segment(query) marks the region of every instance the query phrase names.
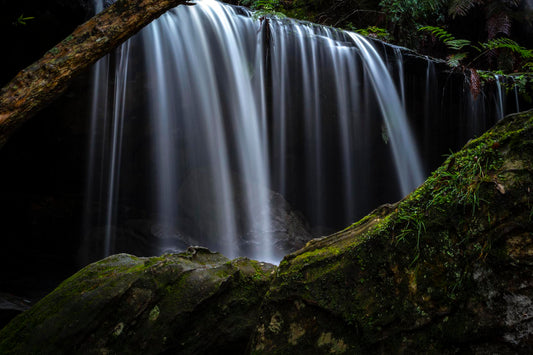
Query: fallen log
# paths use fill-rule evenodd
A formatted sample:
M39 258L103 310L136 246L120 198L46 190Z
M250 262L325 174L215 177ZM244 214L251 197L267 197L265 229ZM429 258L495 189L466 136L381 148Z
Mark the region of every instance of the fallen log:
M50 50L39 60L20 72L4 87L0 91L0 148L5 144L14 131L27 120L49 104L62 94L75 77L152 21L170 9L180 5L193 5L187 0L117 0L115 3L80 26L70 35Z

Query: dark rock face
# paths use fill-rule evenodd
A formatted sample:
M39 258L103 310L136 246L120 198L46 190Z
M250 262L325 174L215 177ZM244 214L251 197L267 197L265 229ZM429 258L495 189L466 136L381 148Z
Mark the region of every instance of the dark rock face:
M0 354L26 354L41 353L68 354L137 353L150 354L167 353L193 354L206 353L243 352L249 339L259 307L275 269L273 265L260 263L246 259L229 260L220 254L198 247L189 249L186 253L169 255L156 258L139 258L125 254L112 256L85 268L64 282L52 293L35 305L32 309L18 317L0 332Z
M383 206L345 230L329 237L312 241L303 249L286 257L281 263L263 307L252 343L251 353L448 353L464 352L481 354L492 353L508 354L529 353L533 350L533 228L531 204L533 185L533 111L508 117L481 137L468 143L463 150L453 155L417 190L396 205Z

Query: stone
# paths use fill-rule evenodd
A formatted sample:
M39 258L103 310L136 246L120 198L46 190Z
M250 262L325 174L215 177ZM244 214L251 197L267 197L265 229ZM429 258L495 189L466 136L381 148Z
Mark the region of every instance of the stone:
M0 354L60 353L67 354L137 353L154 354L165 352L185 354L210 353L219 353L227 350L243 352L248 342L259 307L275 269L273 265L240 258L231 261L222 255L200 247L191 247L185 253L149 258L140 258L126 254L115 255L88 266L65 281L55 290L30 309L16 318L0 332Z

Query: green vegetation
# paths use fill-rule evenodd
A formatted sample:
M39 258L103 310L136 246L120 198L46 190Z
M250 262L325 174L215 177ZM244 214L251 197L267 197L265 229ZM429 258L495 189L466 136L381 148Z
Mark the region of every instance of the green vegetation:
M472 43L469 40L457 39L445 30L439 27L431 26L424 26L417 29L420 31L427 31L447 45L450 49L455 50L459 50L466 46L468 46Z
M533 83L533 51L522 46L510 37L513 24L518 21L526 21L526 15L517 11L518 2L514 1L507 2L500 0L481 1L469 0L397 0L365 1L343 0L334 4L316 0L309 1L297 0L239 0L239 4L247 6L255 10L254 17L262 19L269 16L290 17L343 28L370 37L396 44L403 45L428 55L445 58L448 64L456 70L470 71L471 90L476 96L481 90L481 86L494 81L495 75L506 75L505 85L507 90L516 90L526 101L530 102ZM447 28L462 29L455 23L460 19L475 15L474 8L484 16L483 31L487 36L481 39L478 28L469 28L463 32L464 38L455 35ZM385 143L388 138L384 135Z
M354 31L364 36L375 38L386 42L390 41L392 38L391 34L386 29L375 26L370 26L364 29L354 29Z
M217 253L213 253L203 247L189 248L185 253L164 255L160 257L142 258L124 254L115 255L86 267L65 281L55 290L0 331L0 354L27 354L48 353L52 354L93 353L95 349L108 349L109 353L140 353L153 354L166 352L186 354L219 352L220 344L227 344L239 353L243 353L254 324L255 316L275 270L273 266L243 258L238 258L231 261Z
M521 46L514 41L508 38L497 38L478 44L477 46L472 44L471 41L464 39L458 39L442 28L433 26L423 26L417 30L428 32L441 41L451 50L457 51L469 48L474 49L479 53L475 58L471 59L467 65L469 67L473 65L479 59L485 55L491 54L496 50L505 50L516 55L518 60L526 70L533 66L531 60L533 60L533 50L527 49ZM461 58L461 60L468 58L468 53L466 52L452 54L454 57L449 57L449 64L452 66L458 66L457 58Z
M422 32L427 32L447 46L449 53L446 58L447 62L451 67L463 69L468 68L477 67L480 62L487 63L497 55L498 59L504 59L495 61L497 66L492 70L470 70L471 78L470 83L472 92L476 93L480 91L480 87L488 83L492 83L497 75L504 78L503 83L507 92L514 90L527 102L532 102L531 91L533 87L533 50L524 48L510 38L502 37L492 39L486 42L480 42L475 46L471 41L464 39L458 39L444 29L436 26L423 26L418 29Z
M418 46L419 37L415 31L424 24L441 24L444 20L444 11L446 0L382 0L379 4L381 9L386 15L388 22L389 31L393 34L395 41L400 44L414 48Z
M257 353L276 352L272 349L297 352L306 347L313 348L324 333L331 332L329 336L344 344L340 352L355 353L395 352L400 348L409 353L445 353L457 351L466 343L481 341L488 330L496 332L484 320L491 314L486 301L487 293L500 295L509 292L507 282L519 272L530 275L528 248L532 229L530 191L533 181L531 157L533 153L533 111L508 117L482 136L469 142L462 150L449 156L443 165L431 175L423 185L397 204L382 206L348 228L329 237L313 240L304 248L286 257L280 265L263 307L263 313L254 342ZM287 343L285 337L292 329L305 329L298 333L298 340ZM274 333L267 325L275 318L277 327ZM491 277L488 285L482 282Z
M243 0L238 3L244 6L250 7L254 12L254 18L261 18L265 17L274 16L281 18L285 17L285 10L282 6L280 0Z
M20 25L26 25L27 23L27 21L35 19L35 17L31 16L24 16L24 14L21 14L14 22L14 24L15 26Z

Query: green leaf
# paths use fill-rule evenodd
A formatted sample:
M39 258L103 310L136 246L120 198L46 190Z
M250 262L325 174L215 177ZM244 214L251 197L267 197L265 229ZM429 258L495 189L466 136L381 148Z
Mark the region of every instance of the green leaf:
M451 49L455 50L459 50L466 46L468 46L472 43L468 40L460 39L452 39L454 40L449 40L444 43Z
M456 67L460 65L460 61L465 59L467 57L467 53L461 52L462 53L458 53L450 55L447 59L447 64L451 67Z

